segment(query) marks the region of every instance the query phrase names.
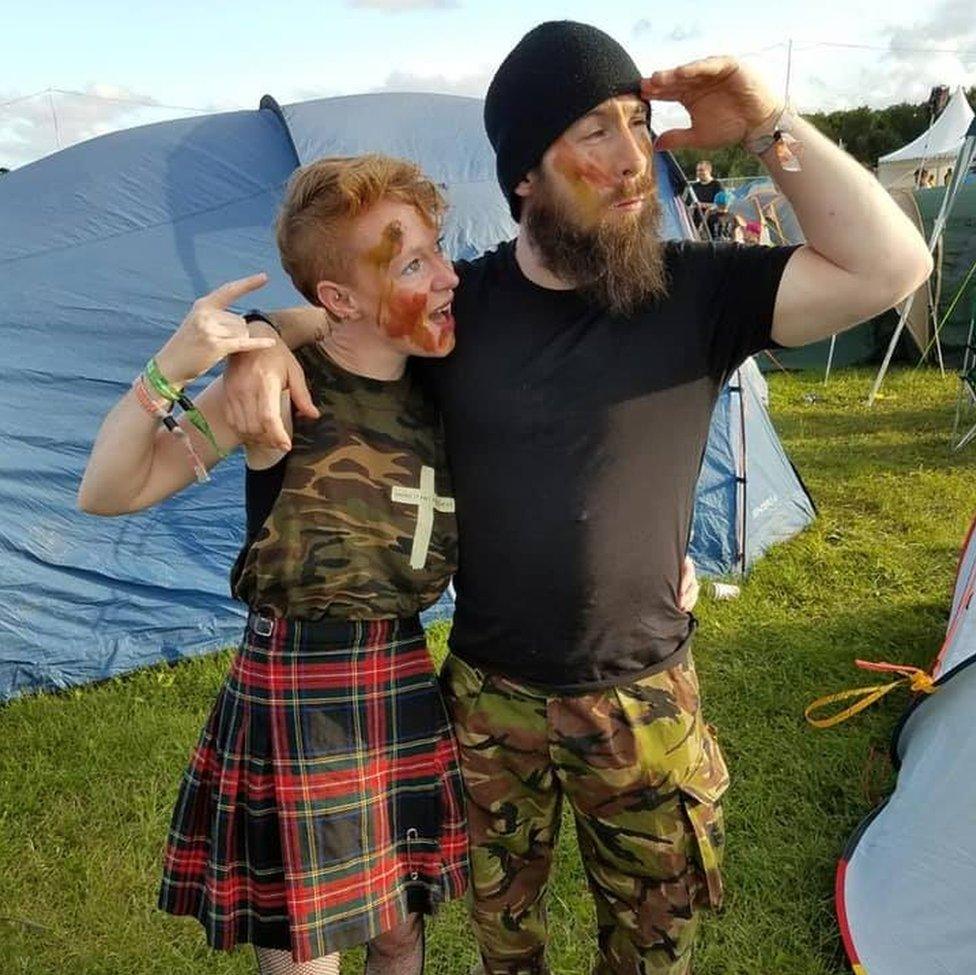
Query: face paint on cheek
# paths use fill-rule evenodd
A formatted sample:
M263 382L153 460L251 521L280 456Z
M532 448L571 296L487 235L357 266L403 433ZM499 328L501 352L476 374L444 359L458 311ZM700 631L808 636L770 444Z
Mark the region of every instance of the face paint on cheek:
M387 334L392 338L406 338L410 344L429 352L438 351L438 338L434 330L429 327L428 320L429 291L415 291L394 288L390 292L385 319L381 323Z
M589 159L582 153L567 144L562 140L558 140L553 151L553 166L559 172L572 184L578 187L580 192L592 193L594 189L614 188L615 181L611 173Z
M566 180L575 202L582 212L592 217L599 215L607 201L608 194L615 194L620 188L620 180L609 170L587 156L586 151L568 142L562 136L553 147L552 165ZM606 123L618 128L650 162L653 149L648 125L642 125L639 131L635 132L630 108L619 102L614 105L617 118L613 123Z
M600 212L607 190L613 190L615 183L611 174L578 151L560 139L554 147L552 159L553 168L565 178L574 201L581 211L589 215L595 215Z

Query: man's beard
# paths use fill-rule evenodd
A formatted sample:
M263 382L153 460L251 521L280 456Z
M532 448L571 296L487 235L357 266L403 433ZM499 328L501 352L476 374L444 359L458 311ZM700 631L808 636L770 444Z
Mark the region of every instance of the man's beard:
M643 195L644 202L638 213L614 213L608 208L595 225L586 226L555 193L549 181L541 172L525 216L526 229L545 267L564 281L572 283L584 298L616 315L630 316L668 291L662 244L659 235L661 209L650 173L615 192L612 203Z

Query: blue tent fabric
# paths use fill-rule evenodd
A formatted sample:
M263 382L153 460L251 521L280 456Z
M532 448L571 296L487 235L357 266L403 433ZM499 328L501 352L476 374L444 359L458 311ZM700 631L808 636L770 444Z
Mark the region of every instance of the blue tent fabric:
M752 358L735 372L721 393L712 417L708 444L698 482L692 534L689 552L700 573L713 576L747 572L770 546L790 538L815 517L815 504L783 450L767 411L767 384Z
M227 592L228 557L242 542L241 463L218 467L212 485L190 491L151 512L119 520L98 519L77 512L74 499L94 433L111 404L121 395L148 356L164 342L195 297L223 281L260 268L275 272L278 264L269 233L284 184L297 163L279 119L269 112L237 112L134 129L93 140L6 175L0 194L0 274L4 283L0 316L0 555L0 700L32 688L69 686L163 659L174 659L233 642L242 614ZM291 283L278 270L262 297L269 305L293 302Z
M264 269L271 279L251 302L276 308L302 302L279 265L273 237L274 216L289 177L298 165L321 155L376 151L413 158L442 183L453 206L446 229L447 251L457 258L477 254L515 233L494 176L494 161L482 128L482 101L446 95L357 95L281 106L266 97L260 109L161 123L98 137L3 176L0 192L0 481L0 701L34 689L60 688L104 678L161 660L177 660L232 644L238 640L244 609L229 597L227 575L243 537L243 467L240 455L216 468L211 484L191 488L152 511L117 519L96 518L76 511L75 494L98 425L150 355L163 344L195 298L228 280ZM668 155L655 157L667 237L688 236L688 221L676 194L680 172ZM446 597L427 619L451 614Z

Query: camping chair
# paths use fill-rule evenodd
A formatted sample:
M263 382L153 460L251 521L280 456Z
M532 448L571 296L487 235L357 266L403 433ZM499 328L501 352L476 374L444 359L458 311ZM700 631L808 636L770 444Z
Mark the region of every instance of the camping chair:
M974 291L971 303L971 312L962 368L953 429L953 438L957 435L965 406L966 411L976 404L976 345L974 345L974 332L976 325L976 291ZM958 451L976 438L976 423L974 423L958 442L954 445L953 450Z
M706 213L704 208L697 198L690 184L686 181L683 189L680 194L680 198L687 212L690 225L697 239L706 241L711 239L706 220Z

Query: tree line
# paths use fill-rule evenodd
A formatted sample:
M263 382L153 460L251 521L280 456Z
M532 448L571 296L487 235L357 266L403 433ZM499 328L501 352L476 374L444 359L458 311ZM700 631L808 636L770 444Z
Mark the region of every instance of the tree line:
M922 134L932 123L928 101L917 104L903 102L881 109L872 109L864 106L848 110L830 112L804 113L804 117L835 143L839 144L857 160L872 167L876 165L878 157L894 151ZM685 172L693 179L696 161L704 156L712 160L714 174L719 178L764 175L766 171L759 160L739 145L716 150L681 149L674 152L675 157ZM970 104L976 104L976 85L964 92Z

